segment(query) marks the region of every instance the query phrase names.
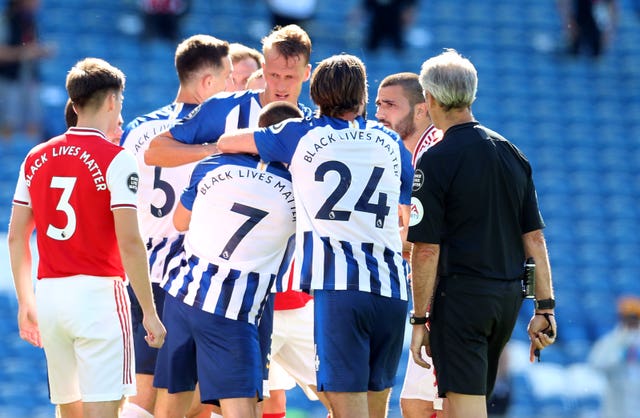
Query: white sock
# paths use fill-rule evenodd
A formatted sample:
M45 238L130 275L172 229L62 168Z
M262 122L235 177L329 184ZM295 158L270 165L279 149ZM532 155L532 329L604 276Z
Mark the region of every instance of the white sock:
M148 412L143 408L133 403L126 402L123 407L119 418L153 418L153 415Z
M214 412L212 412L211 417L212 418L223 418L223 416L218 414Z

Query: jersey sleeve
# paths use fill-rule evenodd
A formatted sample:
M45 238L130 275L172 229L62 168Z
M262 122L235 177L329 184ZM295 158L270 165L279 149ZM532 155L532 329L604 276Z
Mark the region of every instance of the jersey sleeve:
M201 144L211 142L216 142L225 130L226 116L227 112L223 108L220 101L215 98L211 98L194 109L189 115L177 121L175 125L169 130L173 137L178 141L187 144Z
M258 152L262 160L266 162L276 162L291 163L292 157L301 138L304 134L302 129L303 122L298 119L288 120L288 121L257 130L254 134L254 138Z
M525 170L527 177L526 189L523 197L522 204L521 223L520 227L523 234L536 230L543 229L545 224L539 209L537 194L533 179L533 171L529 162L523 153L513 144L509 143L510 148L515 156L521 163Z
M399 201L400 204L407 205L411 203L411 197L413 182L414 174L414 170L412 164L412 157L410 152L400 143L401 165L401 189Z
M24 206L31 206L31 200L29 191L24 174L24 166L25 164L23 160L20 169L16 187L13 199L13 204Z
M189 183L187 187L183 190L180 197L180 201L183 206L190 211L192 211L194 202L196 197L199 183L206 172L204 168L204 161L196 165L190 177Z
M434 157L433 153L426 152L420 159L415 171L411 201L412 214L407 238L409 242L419 242L439 244L441 239L442 226L444 222L445 187L448 183L447 177L446 162L439 164L442 160Z
M522 220L522 224L521 226L523 234L525 233L544 228L545 224L539 209L537 195L533 180L530 176L528 184L527 193L524 198Z
M111 209L126 208L137 208L137 194L139 183L139 177L137 163L135 158L129 151L123 150L114 157L107 170L106 181L111 194Z

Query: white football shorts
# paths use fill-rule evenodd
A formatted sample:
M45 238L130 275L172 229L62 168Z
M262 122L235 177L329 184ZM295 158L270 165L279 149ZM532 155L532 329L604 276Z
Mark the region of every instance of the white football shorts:
M295 382L300 386L310 400L317 400L318 398L308 385L316 386L315 364L314 327L314 302L310 299L304 307L295 309L274 311L273 329L271 351L271 361L268 386L270 390L282 389L287 390L293 388Z
M38 318L47 364L51 401L55 404L64 404L81 400L85 402L99 402L117 400L135 393L134 356L129 299L125 284L121 278L112 278L78 275L70 277L38 280L36 286L36 301Z

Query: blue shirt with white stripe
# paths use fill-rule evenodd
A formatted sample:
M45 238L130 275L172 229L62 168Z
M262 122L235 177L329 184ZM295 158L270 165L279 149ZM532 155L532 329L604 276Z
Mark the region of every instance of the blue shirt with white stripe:
M410 153L406 150L397 134L377 122L367 121L360 117L352 122L336 118L321 116L316 118L291 120L257 131L254 136L259 153L263 160L289 163L298 210L294 278L299 278L293 287L304 290L320 289L329 290L357 290L403 300L408 300L407 265L401 255L402 247L398 223L398 204L410 204L413 171Z
M173 103L145 115L136 118L125 127L120 143L122 147L132 152L136 158L140 177L137 198L138 216L141 232L146 244L150 268L150 278L153 283L159 283L166 272L167 263L182 250L183 235L176 230L173 224L173 214L182 191L188 184L190 175L196 163L169 168L147 165L144 161L144 154L153 138L173 126L177 121L191 113L198 106L195 104Z
M261 162L257 156L220 154L209 157L199 163L194 170L189 186L182 194L181 201L185 208L191 210L191 218L184 242L185 253L183 259L172 262L163 286L171 295L194 307L231 319L256 323L262 312L267 295L276 280L284 274L290 263L295 229L296 209L290 175L283 165L278 163L268 164Z
M186 117L176 123L169 131L176 140L188 144L199 144L216 142L223 133L230 132L242 128L257 128L261 107L259 96L262 90L249 90L237 92L222 92L206 100ZM306 117L311 117L312 113L310 109L302 104L297 105Z

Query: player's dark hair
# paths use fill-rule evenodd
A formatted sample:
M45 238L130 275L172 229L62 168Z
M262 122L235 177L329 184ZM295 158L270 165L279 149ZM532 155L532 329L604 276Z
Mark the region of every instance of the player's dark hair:
M78 117L74 109L73 108L73 104L71 100L72 99L68 99L66 104L65 106L64 113L65 121L67 128L74 127L77 125Z
M262 40L263 46L263 54L266 55L269 50L274 49L283 56L288 59L300 56L304 58L305 65L310 62L311 48L311 40L307 34L299 25L291 24L283 27L276 26L272 32Z
M77 111L86 107L99 107L109 93L118 93L124 91L125 81L125 76L122 71L108 63L107 61L97 58L85 58L74 65L67 74L66 83L66 90Z
M175 53L175 66L180 82L183 83L187 81L196 73L200 70L213 67L217 70L221 70L224 64L222 60L229 55L229 45L227 41L224 41L209 35L198 34L190 37L181 42L178 46Z
M260 113L258 123L259 127L265 127L279 123L287 119L294 118L302 118L303 116L302 112L297 106L285 101L276 101L270 103L263 107Z
M332 56L320 62L312 75L310 85L310 94L313 101L320 109L320 114L333 117L339 117L346 113L351 112L359 113L368 100L367 91L367 80L365 67L362 61L356 56L345 54Z
M379 86L379 88L395 86L400 86L403 90L404 94L412 108L419 103L425 103L422 87L420 84L418 74L409 72L404 72L400 73L392 74L383 79Z

